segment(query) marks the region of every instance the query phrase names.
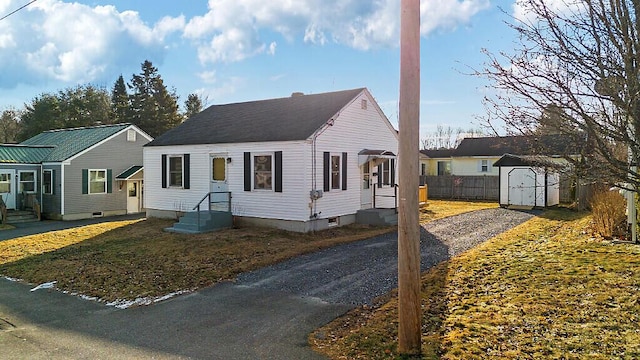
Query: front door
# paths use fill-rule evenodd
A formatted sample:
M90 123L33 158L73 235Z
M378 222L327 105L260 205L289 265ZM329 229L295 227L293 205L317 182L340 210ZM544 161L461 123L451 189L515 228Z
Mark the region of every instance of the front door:
M362 178L361 187L361 209L367 209L372 208L372 192L371 175L370 168L371 170L370 162L368 161L361 166L361 180Z
M142 206L142 194L141 181L137 180L127 180L127 213L137 213L141 212Z
M211 197L211 210L228 211L229 207L228 197L229 198L228 190L227 171L227 155L211 155L211 172L210 191L212 192Z
M7 209L15 209L16 207L15 200L16 202L16 186L14 181L15 177L15 170L0 170L0 196L6 205Z

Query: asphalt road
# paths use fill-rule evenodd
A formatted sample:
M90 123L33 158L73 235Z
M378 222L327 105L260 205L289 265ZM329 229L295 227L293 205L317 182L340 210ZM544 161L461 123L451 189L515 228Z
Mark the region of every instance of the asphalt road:
M0 359L175 359L186 358L209 359L324 359L309 348L306 338L310 332L358 305L367 303L397 286L397 237L392 234L324 250L240 276L236 282L224 283L153 305L122 310L51 290L30 291L33 286L0 279ZM532 214L501 209L491 209L435 221L423 229L421 243L423 269L456 254L532 217Z

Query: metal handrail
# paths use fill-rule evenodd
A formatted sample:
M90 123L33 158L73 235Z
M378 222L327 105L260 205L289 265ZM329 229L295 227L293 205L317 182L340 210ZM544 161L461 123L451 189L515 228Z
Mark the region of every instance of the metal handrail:
M197 210L198 215L197 218L197 224L199 229L200 227L200 212L201 212L200 208L203 202L207 199L209 199L207 203L208 203L208 211L211 211L211 204L214 203L225 203L225 201L228 205L228 211L231 212L231 200L232 196L230 191L224 191L220 192L210 192L206 194L192 210ZM223 201L211 201L211 195L214 194L226 194L228 195L227 200Z

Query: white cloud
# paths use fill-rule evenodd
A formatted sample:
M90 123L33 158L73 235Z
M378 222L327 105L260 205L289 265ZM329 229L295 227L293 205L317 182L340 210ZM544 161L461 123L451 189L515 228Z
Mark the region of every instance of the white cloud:
M150 55L161 55L165 48L166 37L172 34L181 32L185 25L184 17L171 18L165 17L152 26L145 24L137 12L129 11L120 12L113 6L90 6L78 3L69 3L58 0L40 0L0 22L0 66L4 74L0 78L0 87L11 88L20 83L37 83L41 81L86 82L111 76L121 71L120 67L124 64L139 63ZM0 4L0 8L13 9L24 4L20 2L3 0Z
M531 3L538 5L543 4L549 10L554 13L563 14L579 13L585 10L585 5L578 1L569 2L565 0L538 0L534 1L528 0L516 0L513 5L513 17L517 20L526 23L532 24L538 21L538 17L532 7Z
M276 41L263 38L267 34L278 34L290 41L301 40L305 42L323 45L332 42L363 50L379 47L398 46L399 26L400 0L375 0L371 1L349 0L284 0L280 1L248 0L209 0L207 13L190 19L185 26L184 36L194 41L198 49L199 59L203 64L210 63L239 61L251 56L264 53L274 54ZM422 32L424 36L437 29L452 29L469 21L472 16L489 6L489 0L421 0Z

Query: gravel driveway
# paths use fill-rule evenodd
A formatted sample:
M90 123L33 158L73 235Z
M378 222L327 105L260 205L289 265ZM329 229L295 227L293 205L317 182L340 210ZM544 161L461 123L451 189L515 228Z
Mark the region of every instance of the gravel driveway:
M279 264L241 275L236 284L242 286L256 287L301 296L318 298L329 303L357 305L371 304L375 298L388 292L397 287L397 233L391 233L368 240L342 245L299 257ZM463 214L430 222L421 228L421 266L422 272L440 262L467 250L533 217L535 213L496 208Z
M371 239L330 248L240 276L237 281L224 283L153 305L121 310L54 291L40 290L31 293L28 285L0 279L0 347L3 359L109 359L113 358L134 359L325 359L322 355L312 352L307 343L307 336L312 331L358 305L371 303L373 299L397 287L397 235L393 233ZM492 209L473 212L431 222L421 230L422 270L472 247L535 216L531 213L500 209Z

